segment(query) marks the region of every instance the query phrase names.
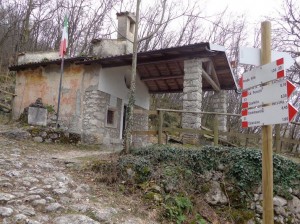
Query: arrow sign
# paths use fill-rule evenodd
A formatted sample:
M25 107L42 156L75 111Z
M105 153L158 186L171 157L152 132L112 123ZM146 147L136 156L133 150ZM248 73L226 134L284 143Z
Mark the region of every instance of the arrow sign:
M258 67L248 72L244 73L239 83L242 89L248 89L255 86L271 81L277 79L282 78L285 76L284 65L284 59L282 58L275 61L265 65L261 66Z
M291 121L297 113L297 109L290 104L283 101L279 101L281 102L274 103L271 105L263 107L248 109L242 110L242 127L247 128L245 127L250 127L275 124L287 123Z
M263 86L258 86L248 90L242 92L242 108L254 107L263 105L264 104L268 104L274 102L285 100L287 100L291 94L292 94L296 87L289 81L284 79L281 79L277 81L273 81L273 83L269 85Z
M296 86L289 81L287 79L287 93L288 99L292 93L293 93L296 88Z

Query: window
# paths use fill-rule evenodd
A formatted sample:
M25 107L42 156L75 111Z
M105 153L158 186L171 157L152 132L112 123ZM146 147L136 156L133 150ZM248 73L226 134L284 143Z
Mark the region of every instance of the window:
M107 125L113 126L114 125L114 121L115 111L110 109L108 109L107 112L107 123L106 121Z

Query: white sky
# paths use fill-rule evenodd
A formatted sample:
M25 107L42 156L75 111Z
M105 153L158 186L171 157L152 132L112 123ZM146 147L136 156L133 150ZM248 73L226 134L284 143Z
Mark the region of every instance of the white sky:
M279 13L276 11L279 11L284 0L205 0L206 2L207 11L210 12L216 12L220 11L224 9L228 6L228 11L232 12L236 12L238 14L244 14L248 18L248 22L251 23L257 23L263 21L265 16L275 16Z

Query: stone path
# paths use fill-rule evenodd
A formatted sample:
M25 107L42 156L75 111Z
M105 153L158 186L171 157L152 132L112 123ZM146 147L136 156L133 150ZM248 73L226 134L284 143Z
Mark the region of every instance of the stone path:
M104 196L100 198L93 196L93 187L85 183L81 180L70 175L65 165L58 161L64 158L70 158L73 154L70 152L54 153L39 149L39 144L32 145L22 141L13 140L0 136L0 223L7 224L87 224L110 223L138 224L154 222L146 218L139 218L137 214L129 206L121 206L112 202L111 198ZM75 153L76 156L83 156L78 150ZM92 156L101 152L92 151ZM84 152L85 156L89 152Z

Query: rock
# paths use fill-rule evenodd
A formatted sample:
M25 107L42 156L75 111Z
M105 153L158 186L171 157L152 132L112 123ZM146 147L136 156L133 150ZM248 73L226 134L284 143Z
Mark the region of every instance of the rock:
M65 194L69 191L68 190L67 188L59 188L57 189L53 189L53 191L54 193L60 195Z
M285 208L284 207L280 207L276 206L274 208L275 213L279 215L281 215L285 217L287 216L287 213Z
M40 181L36 178L34 177L29 176L25 177L21 180L32 183L36 183Z
M16 170L10 170L12 171L8 171L4 173L6 176L11 177L19 177L21 174L21 172Z
M8 217L12 215L13 213L13 209L12 209L8 207L0 207L0 217Z
M63 208L61 204L57 203L52 203L46 207L45 210L49 212L53 212L59 210Z
M299 215L300 215L300 202L299 198L298 198L295 196L293 196L293 199L289 201L288 202L287 206L289 210L290 211L296 215L296 216Z
M143 222L144 221L138 218L129 218L123 222L121 223L124 224L142 224Z
M287 200L281 197L277 196L276 195L273 199L274 206L277 206L282 207L286 205L287 204Z
M46 200L44 199L40 199L32 201L32 205L35 206L42 206L46 205Z
M263 212L263 207L259 204L257 204L256 207L256 211L260 214L264 213Z
M15 198L15 196L11 194L5 193L0 193L0 204L5 203Z
M76 192L83 193L91 192L90 191L90 187L86 184L82 184L80 185L76 188Z
M94 215L97 220L97 221L102 222L110 222L111 219L113 215L117 214L117 210L115 208L109 207L108 208L98 209L92 210L92 211Z
M2 132L0 134L1 134L9 138L20 140L24 140L29 138L31 136L29 132L19 129L15 129L17 130L13 130Z
M205 181L210 181L212 178L212 172L206 171L204 173L204 177Z
M46 197L46 201L51 203L52 202L56 201L51 197L47 196L49 197Z
M40 199L42 197L39 195L30 195L28 196L23 199L25 203L26 202L30 202L31 201Z
M13 186L14 185L8 182L3 182L5 183L0 183L0 187L7 188L12 188Z
M276 221L276 223L280 224L278 223L282 224L285 224L284 219L284 217L280 216L276 216L278 217L274 217L274 221Z
M38 189L31 190L27 193L30 194L35 195L38 194L44 194L45 190L40 188L36 188Z
M86 212L90 209L90 206L83 204L73 204L75 205L71 205L72 210L79 212L85 213Z
M57 180L58 181L65 183L70 181L69 180L69 179L65 174L61 173L57 173L56 172L55 177Z
M211 186L211 187L207 193L205 195L205 199L208 203L212 205L221 204L227 204L228 202L228 200L224 193L222 192L220 184L216 181L212 181Z
M30 206L22 205L18 207L18 210L23 214L29 216L34 216L36 214L34 208Z
M26 224L42 224L40 222L33 220L26 220Z
M254 219L250 219L252 220L248 220L246 224L255 224L256 223Z
M17 214L14 218L14 219L16 223L21 223L19 222L24 221L24 223L26 219L27 221L27 216L23 214Z
M224 171L225 167L222 163L220 163L217 168L217 170L222 171Z
M34 142L42 143L43 142L43 138L39 136L35 137L33 139Z
M260 196L259 194L254 194L254 201L257 202L259 200Z
M55 218L53 221L54 224L87 224L100 224L100 223L92 219L87 216L83 215L71 214L67 215L66 215Z

